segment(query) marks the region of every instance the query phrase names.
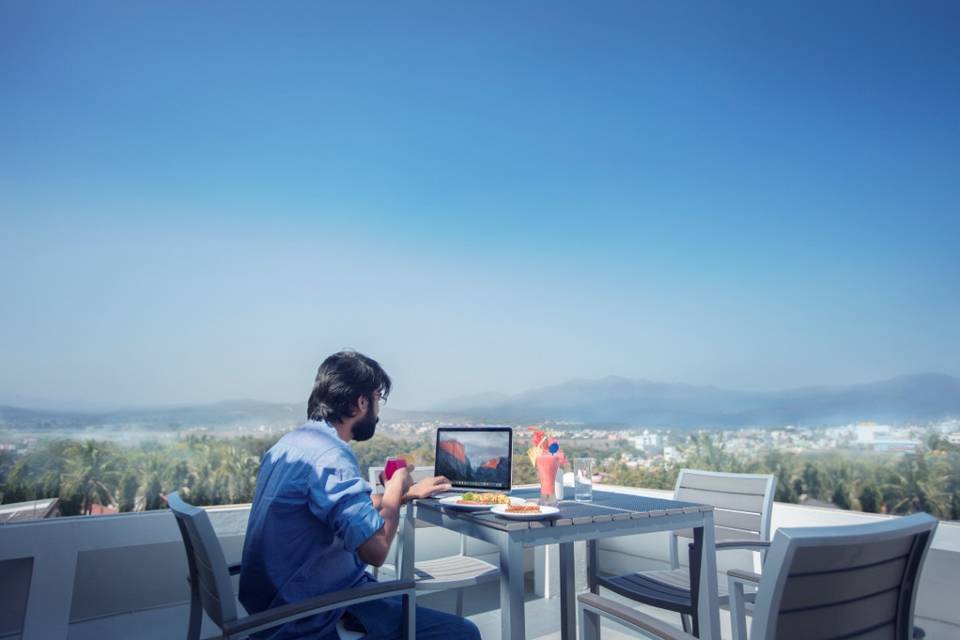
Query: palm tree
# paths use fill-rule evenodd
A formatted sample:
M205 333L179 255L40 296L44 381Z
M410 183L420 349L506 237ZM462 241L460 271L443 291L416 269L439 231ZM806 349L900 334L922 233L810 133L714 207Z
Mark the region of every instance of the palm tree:
M167 473L167 466L161 453L150 453L142 458L138 472L140 480L140 487L135 501L136 505L134 510L150 510L163 508L165 504L162 494L164 487L163 481Z
M872 484L865 484L862 488L858 500L859 500L862 511L870 513L880 513L882 496L879 490Z
M222 454L214 472L214 481L219 490L218 497L229 503L252 500L252 495L257 469L257 459L242 449L231 445Z
M943 497L944 517L951 520L960 519L960 451L950 451L945 448L941 450L932 452L929 456L931 460L932 472L940 489Z
M128 470L123 476L120 485L118 500L119 504L119 511L124 512L134 511L137 504L137 496L140 486L140 479L137 473L132 470Z
M87 515L91 513L94 503L108 505L112 503L120 480L120 472L117 461L111 449L94 440L88 440L69 447L66 451L67 456L66 473L64 479L64 488L67 493L75 492L81 496L81 513Z
M821 499L823 492L823 484L821 471L819 465L809 462L804 465L802 473L802 483L805 493L810 497L816 499Z
M836 484L836 486L831 500L834 505L841 509L847 510L851 509L851 504L846 486L842 480Z
M691 434L690 439L692 446L687 462L689 466L696 468L707 470L733 472L741 472L742 462L737 457L726 451L723 441L715 442L709 433Z
M896 470L889 470L890 479L884 486L885 497L890 496L890 500L885 499L891 513L904 514L919 512L926 512L936 516L941 516L950 510L943 500L944 496L930 475L925 459L917 455L907 455L897 466Z

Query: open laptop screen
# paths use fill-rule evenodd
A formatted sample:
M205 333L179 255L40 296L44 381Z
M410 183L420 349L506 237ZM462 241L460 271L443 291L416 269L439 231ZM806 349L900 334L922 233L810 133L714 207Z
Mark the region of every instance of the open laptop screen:
M512 455L512 429L508 427L449 428L445 427L437 430L435 473L449 478L454 489L468 489L509 491L511 487Z

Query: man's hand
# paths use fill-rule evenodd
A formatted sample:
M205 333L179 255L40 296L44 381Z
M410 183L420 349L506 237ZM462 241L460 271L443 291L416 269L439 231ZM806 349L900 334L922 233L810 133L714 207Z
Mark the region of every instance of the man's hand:
M390 491L391 487L395 487L399 485L399 495L403 496L409 491L412 485L412 473L414 469L414 465L408 465L407 467L398 469L394 472L390 479L385 483L385 493Z
M426 478L412 485L404 495L404 502L415 499L420 499L427 498L437 493L450 490L451 484L449 480L443 476L434 476L436 477Z

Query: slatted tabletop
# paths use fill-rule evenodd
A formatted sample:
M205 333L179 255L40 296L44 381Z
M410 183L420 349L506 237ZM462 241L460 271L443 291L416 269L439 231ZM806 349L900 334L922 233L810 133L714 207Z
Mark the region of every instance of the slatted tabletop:
M714 510L711 506L679 501L612 492L594 490L592 503L565 500L558 503L559 513L548 518L533 520L518 520L505 518L487 511L467 511L441 505L438 499L418 500L419 507L440 511L447 515L468 520L487 527L507 531L513 531L534 528L580 525L632 519L650 518ZM537 488L513 490L510 495L527 499L536 499L539 494Z

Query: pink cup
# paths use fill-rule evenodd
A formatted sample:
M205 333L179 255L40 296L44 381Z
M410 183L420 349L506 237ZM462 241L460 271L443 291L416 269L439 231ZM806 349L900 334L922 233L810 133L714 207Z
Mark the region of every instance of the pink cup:
M406 467L407 463L405 459L398 457L391 457L386 460L384 472L384 476L387 481L389 481L397 470Z

